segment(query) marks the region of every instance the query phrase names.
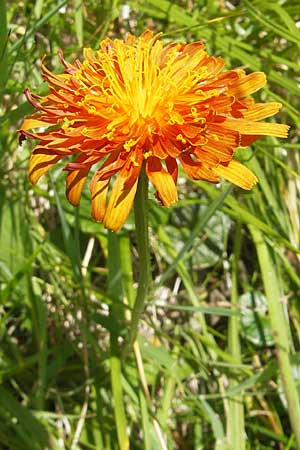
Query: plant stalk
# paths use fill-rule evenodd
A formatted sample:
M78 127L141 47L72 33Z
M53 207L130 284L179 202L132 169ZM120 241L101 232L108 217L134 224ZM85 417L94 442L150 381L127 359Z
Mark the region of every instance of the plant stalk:
M132 313L130 330L129 335L129 345L132 346L137 337L138 331L138 327L141 315L144 309L145 302L147 297L148 288L150 281L150 269L148 223L148 179L145 172L145 168L143 167L139 178L137 190L134 203L135 227L136 231L137 247L139 258L139 272L137 293Z

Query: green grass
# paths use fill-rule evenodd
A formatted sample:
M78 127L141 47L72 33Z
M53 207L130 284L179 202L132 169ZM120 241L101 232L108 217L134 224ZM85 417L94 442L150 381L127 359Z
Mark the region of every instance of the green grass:
M164 0L130 1L130 18L123 18L124 3L117 1L92 2L47 0L6 2L0 0L0 240L0 272L1 292L0 315L0 448L6 450L80 449L85 450L145 449L226 450L300 449L299 371L300 367L300 257L300 160L299 156L300 60L300 7L297 0L267 1L175 1ZM65 197L64 175L58 166L36 186L31 186L27 178L28 159L32 147L27 142L18 148L17 133L23 118L32 111L22 92L27 86L39 94L47 91L40 75L41 60L46 54L46 64L52 71L61 71L56 52L61 47L68 61L82 56L82 47L95 47L106 34L122 38L128 30L139 35L146 27L165 32L165 41L205 39L209 53L222 56L228 68L245 67L247 71L264 70L268 79L268 86L255 95L258 101L281 101L283 108L274 120L291 125L289 140L261 139L242 154L244 161L258 176L259 184L248 194L224 183L219 187L203 182L183 181L178 188L180 200L172 209L161 208L150 191L148 206L149 210L152 283L146 308L139 326L139 336L133 352L121 353L122 345L128 337L139 267L133 213L121 232L113 235L90 219L90 197L86 188L78 211L69 205Z

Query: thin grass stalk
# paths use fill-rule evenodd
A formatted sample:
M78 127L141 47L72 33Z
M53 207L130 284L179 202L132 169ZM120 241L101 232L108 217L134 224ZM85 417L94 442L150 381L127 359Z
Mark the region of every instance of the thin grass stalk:
M267 244L263 235L258 229L253 226L249 225L249 229L252 235L256 248L261 272L265 291L268 303L270 321L274 339L277 350L277 357L281 379L287 402L288 413L292 429L295 436L297 450L300 450L300 406L299 395L293 375L292 365L290 359L290 352L289 331L285 313L282 303L282 294L278 280L278 274L275 267L273 257L275 256Z
M244 437L245 431L243 400L241 393L229 399L229 410L227 426L227 436L229 448L232 450L245 450L245 441ZM238 306L238 267L241 245L241 224L238 222L236 229L233 253L232 266L232 277L231 300L232 309L237 310ZM233 315L229 320L228 343L229 352L232 357L234 364L242 364L240 343L239 334L239 315ZM229 384L231 389L239 384L235 378L231 378Z
M83 7L82 0L75 0L75 28L77 39L80 48L83 46Z
M122 299L122 279L120 257L120 242L119 237L116 233L108 232L108 292L111 298L112 302L110 313L114 325L111 330L110 339L110 345L111 355L110 359L111 377L111 386L112 390L114 414L117 431L118 442L120 450L129 450L129 440L126 431L126 416L123 395L121 362L119 345L118 341L121 329L121 321L124 311L121 301Z
M151 450L152 448L151 442L150 425L150 421L149 417L147 400L146 400L144 392L140 388L139 391L139 395L141 414L141 419L143 431L143 438L144 450Z
M139 273L137 293L133 309L129 334L129 345L132 346L137 337L139 321L144 308L147 297L148 289L150 281L150 269L148 223L148 180L145 171L143 166L139 179L134 204L135 226L136 233L137 247L139 258Z
M0 89L4 87L6 83L7 79L7 54L8 34L7 30L6 9L6 0L0 0Z

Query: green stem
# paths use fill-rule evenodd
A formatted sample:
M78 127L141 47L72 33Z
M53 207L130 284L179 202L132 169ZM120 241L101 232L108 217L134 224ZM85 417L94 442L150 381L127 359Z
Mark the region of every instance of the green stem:
M261 272L265 291L268 303L269 315L274 339L277 350L277 356L280 374L288 405L288 412L292 429L295 435L296 445L297 450L300 450L300 407L299 396L293 374L290 358L290 349L289 334L287 328L287 324L286 315L282 303L283 297L278 280L278 276L273 259L274 255L266 243L263 235L258 229L249 224L249 229L252 235L256 248Z
M229 399L229 410L227 432L227 436L230 449L235 450L245 450L244 427L244 413L242 395L237 395ZM241 246L241 224L237 224L235 236L232 266L232 283L231 300L232 308L236 310L238 306L238 275L239 273L238 264ZM240 365L242 362L239 335L239 315L235 315L229 318L228 345L230 354L235 364ZM235 377L230 380L230 388L239 384Z
M134 203L135 223L137 244L137 248L139 256L139 273L137 294L132 313L131 324L129 335L129 345L131 346L136 339L138 332L138 327L141 315L144 309L145 302L147 297L148 288L150 280L150 270L149 247L148 224L148 180L144 168L143 168L140 175Z

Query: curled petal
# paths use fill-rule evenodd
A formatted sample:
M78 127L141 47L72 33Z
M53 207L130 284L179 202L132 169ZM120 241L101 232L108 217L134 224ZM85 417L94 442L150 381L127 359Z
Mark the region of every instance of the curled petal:
M134 183L130 183L128 187L126 184L127 180L126 171L121 171L117 176L112 189L106 211L103 220L104 226L114 231L118 231L122 227L126 220L130 212L136 192L138 180L138 176Z
M81 168L70 171L66 179L66 195L70 203L74 206L78 206L83 188L88 174L91 166L87 164L82 166ZM79 156L74 164L76 164L76 162L80 163L87 158L84 156Z
M61 155L48 155L32 154L30 158L28 174L30 180L34 185L39 180L41 176L45 174L54 164L61 160L63 156Z
M97 221L101 222L103 221L106 209L106 201L109 183L111 179L100 180L99 181L97 171L93 176L90 183L90 189L92 201L92 217Z
M172 176L163 168L161 163L158 158L153 157L149 157L146 163L146 173L149 179L154 186L157 190L160 199L165 206L170 206L177 201L178 197L175 183Z
M24 93L28 101L35 109L39 110L41 109L41 105L33 98L37 96L34 96L27 87L26 89L25 87L24 92Z

